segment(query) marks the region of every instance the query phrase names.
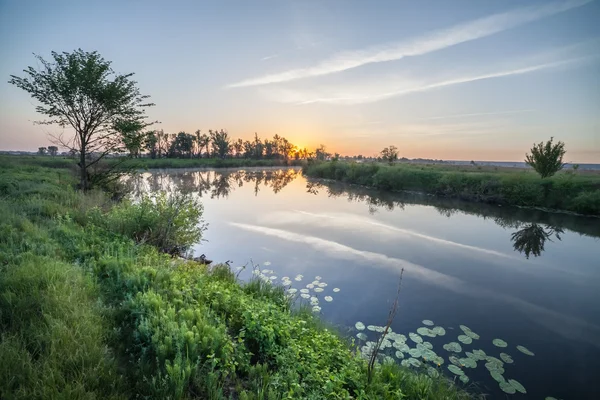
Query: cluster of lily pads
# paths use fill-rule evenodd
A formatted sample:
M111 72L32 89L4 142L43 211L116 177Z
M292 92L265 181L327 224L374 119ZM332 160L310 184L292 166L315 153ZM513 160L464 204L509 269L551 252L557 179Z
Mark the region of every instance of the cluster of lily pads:
M290 277L285 276L281 278L281 282L290 298L294 298L299 295L300 298L307 300L312 307L312 311L317 313L321 311L320 301L318 295L324 292L328 286L328 284L322 280L322 276L315 276L313 281L305 285L305 287L300 289L292 287L294 283ZM253 275L254 275L265 282L275 284L278 278L271 269L263 269L262 271L256 267L253 271ZM299 274L294 277L294 281L301 283L305 276ZM327 302L332 302L334 298L330 295L326 295L322 299ZM332 292L336 293L340 292L340 288L333 288ZM267 261L262 264L268 267L271 263Z
M448 333L444 327L437 326L430 320L422 320L423 326L417 329L417 333L411 332L406 335L394 332L389 327L386 336L381 340L380 351L382 362L396 362L393 355L404 367L424 368L430 376L435 377L439 376L442 366L447 360L435 352L433 344L423 338L434 338L444 336ZM491 377L498 383L501 390L508 394L519 392L525 394L527 389L515 379L506 379L504 376L506 363L511 365L514 361L512 356L505 352L501 352L498 358L488 354L482 349L465 350L462 356L463 346L468 346L479 340L480 336L465 325L460 325L461 334L457 336L457 341L450 341L441 347L448 353L447 358L448 364L447 369L465 384L470 381L466 371L477 368L481 363L489 372ZM369 341L367 331L383 334L386 327L371 325L366 326L360 321L354 325L357 331L356 338L365 343L360 347L361 355L366 358L370 358L377 345L377 341ZM492 344L499 348L508 348L508 343L501 339L493 339ZM524 346L518 345L515 349L524 354L530 356L535 354Z

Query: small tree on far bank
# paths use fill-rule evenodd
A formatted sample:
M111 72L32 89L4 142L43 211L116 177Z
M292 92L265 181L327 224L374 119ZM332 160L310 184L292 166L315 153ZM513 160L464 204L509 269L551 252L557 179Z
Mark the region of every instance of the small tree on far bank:
M566 152L564 148L564 143L560 141L553 145L553 137L549 141L536 144L531 148L531 154L526 154L525 162L529 165L543 178L552 176L557 172L561 170L565 164L563 162L563 158Z
M40 68L29 67L24 70L26 77L11 76L10 83L24 90L40 103L35 111L48 117L40 124L56 124L62 127L71 127L74 131L73 137L64 139L60 137L56 138L57 143L78 155L80 171L80 188L87 191L92 184L91 169L107 155L122 151L123 147L122 135L119 131L125 126L135 126L138 131L150 124L145 123L145 108L154 105L146 102L149 96L141 95L136 82L130 79L133 74L116 74L111 67L111 63L103 58L96 52L85 52L80 49L70 53L66 52L61 53L51 52L53 61L47 61L36 55Z
M47 148L45 147L39 147L38 150L38 155L46 155L47 153Z
M56 146L48 146L48 151L51 156L56 156L58 153L58 147Z
M382 159L390 163L392 163L398 159L398 150L396 146L392 145L388 147L387 147L382 150L380 154L381 154Z

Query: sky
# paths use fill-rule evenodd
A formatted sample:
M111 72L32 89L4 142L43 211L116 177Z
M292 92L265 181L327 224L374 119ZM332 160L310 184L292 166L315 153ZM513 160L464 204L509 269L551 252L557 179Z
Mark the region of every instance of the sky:
M26 93L8 83L11 74L22 76L22 69L36 64L33 53L49 58L51 51L98 51L119 74L133 72L142 93L150 95L156 106L149 111L149 119L161 121L154 127L172 133L225 128L231 136L249 139L256 131L262 138L279 134L300 147L316 148L319 144L344 155L374 155L387 145L396 145L403 157L459 160L521 161L532 144L553 137L566 143L566 161L600 164L600 0L514 0L492 1L467 0L357 1L350 0L160 1L0 0L0 150L33 150L50 144L49 135L63 132L62 128L32 124L41 117L35 113L35 102Z

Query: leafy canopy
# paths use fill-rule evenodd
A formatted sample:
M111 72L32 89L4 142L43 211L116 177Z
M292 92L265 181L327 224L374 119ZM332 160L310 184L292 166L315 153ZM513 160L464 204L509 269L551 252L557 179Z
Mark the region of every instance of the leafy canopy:
M564 148L564 143L560 141L553 145L553 137L549 141L536 144L531 148L531 154L526 154L525 162L540 174L541 178L549 177L553 175L564 167L563 158L566 152Z

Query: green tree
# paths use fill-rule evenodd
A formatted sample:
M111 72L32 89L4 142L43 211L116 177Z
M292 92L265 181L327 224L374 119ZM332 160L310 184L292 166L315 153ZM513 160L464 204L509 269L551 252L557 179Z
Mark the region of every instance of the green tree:
M37 154L42 155L46 155L47 153L47 148L45 147L39 147L38 150Z
M171 154L177 157L191 158L195 139L193 135L187 133L182 131L177 134L171 144Z
M543 178L552 176L564 167L563 158L566 152L564 148L564 143L560 141L554 145L552 136L551 139L545 143L541 142L532 146L531 150L531 154L526 154L525 162L529 165Z
M120 121L115 124L115 130L121 134L122 142L132 158L138 158L144 146L144 142L147 135L140 129L144 126L137 121L131 121L123 120L125 121Z
M222 129L219 131L210 131L213 150L213 154L215 154L223 160L229 153L231 149L230 143L230 139L227 132Z
M392 145L388 147L387 147L382 150L380 154L381 154L382 159L390 163L392 163L398 159L398 150L396 146Z
M149 131L145 133L144 146L144 148L148 151L151 158L154 159L156 158L159 152L159 140L156 131Z
M51 156L56 156L58 153L58 147L56 146L48 146L48 152L49 152Z
M111 67L111 63L103 58L96 52L86 52L79 49L73 52L51 53L53 61L46 61L40 55L35 56L40 64L39 70L31 66L24 70L26 77L11 76L10 83L26 91L40 103L35 110L49 119L38 122L44 124L56 124L62 127L71 127L75 131L72 138L64 139L62 135L56 138L59 144L79 152L80 186L84 191L90 188L90 177L87 170L108 154L118 151L122 145L121 137L114 127L119 121L133 121L145 126L145 108L154 104L146 102L149 96L141 95L135 81L131 80L132 74L116 74ZM87 156L95 153L95 157Z
M242 139L240 138L233 142L233 147L235 151L236 155L236 158L241 158L243 154L244 148L244 143Z
M322 161L326 160L331 154L326 151L326 149L325 145L321 144L320 147L315 150L315 156L317 160Z

